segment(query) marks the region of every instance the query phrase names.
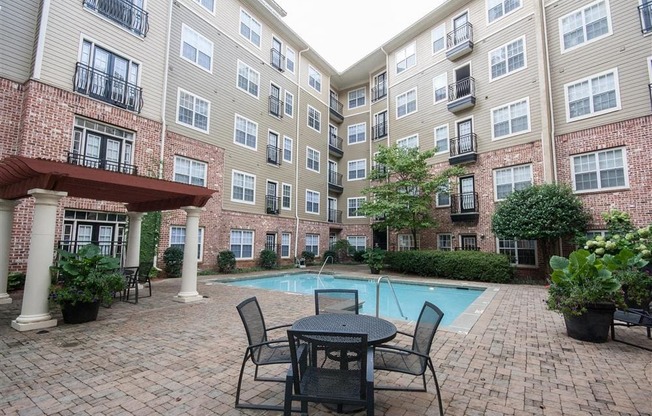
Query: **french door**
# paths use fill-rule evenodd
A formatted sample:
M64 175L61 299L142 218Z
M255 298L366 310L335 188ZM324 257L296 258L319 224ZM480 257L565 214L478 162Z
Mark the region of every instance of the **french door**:
M474 176L468 177L460 178L460 213L472 212L477 212L475 201L474 182Z

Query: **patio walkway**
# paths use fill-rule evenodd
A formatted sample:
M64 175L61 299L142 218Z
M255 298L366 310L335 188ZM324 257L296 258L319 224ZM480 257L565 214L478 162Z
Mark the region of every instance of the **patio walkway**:
M171 279L154 282L152 298L141 298L138 305L117 302L110 308L101 308L98 321L79 325L61 325L42 332L17 332L10 327L10 321L20 314L20 293L12 293L14 304L0 306L0 415L82 414L133 415L269 415L278 413L251 410L241 411L233 408L238 373L246 343L243 327L235 308L240 301L255 294L258 298L269 326L284 323L314 313L313 297L222 285L203 285L210 276L201 276L198 291L207 298L197 304L179 304L171 299L180 289L180 280ZM619 343L591 344L567 338L562 317L547 310L544 301L547 291L542 287L519 285L498 285L500 290L468 335L439 330L431 354L437 368L446 415L652 415L652 353ZM377 416L438 415L435 393L383 392L376 392L375 408ZM243 398L280 404L283 396L283 383L254 383L250 389L244 388ZM629 329L620 328L618 333L637 343L652 345L641 328ZM310 406L310 415L332 414L320 406ZM398 376L378 373L377 380L387 382ZM399 328L412 332L410 324L399 322ZM345 272L365 271L356 267Z

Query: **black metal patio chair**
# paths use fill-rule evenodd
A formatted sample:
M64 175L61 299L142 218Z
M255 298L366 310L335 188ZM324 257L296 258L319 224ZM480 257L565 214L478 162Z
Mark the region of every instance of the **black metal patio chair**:
M652 351L652 346L645 346L629 342L622 339L617 339L615 328L617 326L621 326L629 328L634 327L642 327L646 328L647 338L652 340L652 315L649 301L641 308L617 309L614 313L611 325L611 336L612 340L632 346L650 351Z
M133 290L133 303L137 304L139 299L138 280L139 267L124 267L120 269L120 273L124 276L125 280L125 287L120 297L120 299L127 302L131 302L130 297Z
M150 275L153 268L153 261L146 262L142 262L140 263L137 275L137 283L148 287L149 293L148 297L151 297L152 293L151 282Z
M324 313L359 313L359 302L358 291L354 289L317 289L314 291L315 303L315 314L318 315Z

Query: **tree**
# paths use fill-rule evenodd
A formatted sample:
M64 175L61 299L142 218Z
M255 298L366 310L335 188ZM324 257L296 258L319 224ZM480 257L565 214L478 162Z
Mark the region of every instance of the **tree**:
M464 169L457 167L450 168L438 174L432 173L426 161L434 155L435 149L421 152L416 148L407 148L394 145L390 147L380 146L378 154L374 157L375 165L370 174L371 184L361 192L369 198L358 208L358 213L377 220L371 225L375 229L409 230L416 243L418 231L438 225L432 215L432 207L435 195L439 191L448 191L449 179L464 173Z
M560 238L572 236L585 232L590 216L585 210L580 199L576 197L568 186L555 184L544 184L533 186L514 192L507 197L505 201L499 203L492 217L492 232L501 238L524 240L537 240L546 264L551 256L555 242Z

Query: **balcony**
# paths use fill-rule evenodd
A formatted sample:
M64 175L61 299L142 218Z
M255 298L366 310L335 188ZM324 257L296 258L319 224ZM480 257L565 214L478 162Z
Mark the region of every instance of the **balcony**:
M67 152L67 163L70 164L88 167L96 169L100 169L133 175L137 175L138 171L137 166L117 161L109 160L105 158L100 158L84 155L74 152Z
M74 91L106 102L111 104L131 111L140 112L143 104L142 95L142 88L118 78L78 62L76 66L74 77Z
M448 90L448 102L447 107L450 112L455 113L472 107L476 104L475 89L475 81L473 77L468 77L449 85Z
M478 200L478 196L477 192L467 192L469 193L451 194L451 220L454 222L477 222L479 218Z
M331 223L341 224L342 222L342 211L340 210L329 209L328 212L328 222Z
M267 214L278 215L280 211L279 209L280 205L280 197L278 197L274 195L266 195L265 202L265 211Z
M270 62L271 66L278 70L282 72L284 71L285 57L280 51L272 48L270 51Z
M372 102L374 102L386 97L387 93L387 82L383 82L378 84L371 89Z
M375 140L383 138L387 136L388 134L388 123L386 122L381 122L372 126L372 136L373 140Z
M140 36L145 37L149 29L148 22L148 13L141 8L133 4L133 0L83 0L84 7L95 12L134 33Z
M641 22L641 29L643 34L647 34L652 32L652 1L648 1L638 6L640 22Z
M277 97L273 96L269 96L269 114L276 117L281 118L283 117L283 114L284 102L282 101Z
M471 23L467 23L447 34L447 47L446 56L451 62L469 53L473 50L473 27Z
M344 121L343 112L343 104L336 99L335 97L331 96L330 99L330 107L329 105L331 119L332 119L338 123L342 123Z
M333 134L332 134L330 135L329 136L329 154L335 157L341 158L343 156L343 152L342 148L343 140L342 138Z
M472 163L477 161L477 137L476 133L471 133L450 139L450 146L449 165L456 165L466 163Z
M342 180L343 175L334 171L329 171L328 174L328 181L329 191L332 191L338 193L342 193L343 191Z
M267 145L267 163L279 166L281 165L282 149L278 147L271 145Z

